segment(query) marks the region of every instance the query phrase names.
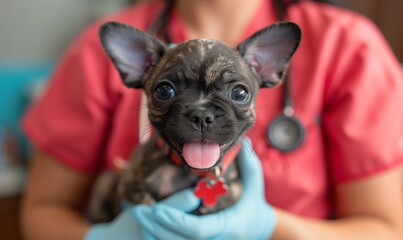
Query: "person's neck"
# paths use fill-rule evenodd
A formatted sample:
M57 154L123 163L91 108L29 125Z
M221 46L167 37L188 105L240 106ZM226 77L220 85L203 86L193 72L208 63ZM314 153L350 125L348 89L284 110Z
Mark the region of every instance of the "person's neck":
M210 38L222 41L234 47L238 42L243 32L260 6L260 5L263 0L191 0L177 0L175 6L177 9L187 28L189 39L200 38Z

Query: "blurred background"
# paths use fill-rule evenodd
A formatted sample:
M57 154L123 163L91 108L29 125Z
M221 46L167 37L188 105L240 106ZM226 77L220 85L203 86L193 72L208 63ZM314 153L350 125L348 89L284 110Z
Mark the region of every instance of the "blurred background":
M25 178L26 154L29 149L19 129L19 119L28 105L40 94L55 63L71 42L83 28L99 17L118 10L133 2L129 0L48 0L0 0L0 156L0 238L9 240L18 239L18 231L17 224L19 199L23 192ZM399 60L403 63L403 0L337 0L336 5L359 12L367 16L378 26L385 36Z

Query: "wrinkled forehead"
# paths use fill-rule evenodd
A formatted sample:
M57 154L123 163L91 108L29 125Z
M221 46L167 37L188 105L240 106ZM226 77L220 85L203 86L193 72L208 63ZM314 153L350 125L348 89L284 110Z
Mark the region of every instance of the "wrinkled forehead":
M233 53L231 48L225 44L221 42L211 39L193 39L195 40L190 40L180 44L176 47L171 50L175 54L180 58L188 55L192 55L200 60L204 60L207 57L212 56L216 57L224 55L232 55Z
M209 39L197 39L185 42L168 51L164 59L162 69L164 71L173 74L177 74L181 78L203 80L207 85L223 75L239 74L243 67L241 59L238 52L223 43Z

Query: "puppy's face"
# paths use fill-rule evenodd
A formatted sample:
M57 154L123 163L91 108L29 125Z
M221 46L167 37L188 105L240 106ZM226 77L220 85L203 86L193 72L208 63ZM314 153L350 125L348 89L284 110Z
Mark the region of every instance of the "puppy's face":
M251 70L236 51L219 42L211 40L191 40L167 51L145 82L144 88L148 96L149 117L151 122L165 140L176 150L181 154L189 166L193 168L212 168L218 161L232 146L243 133L252 126L255 117L253 107L254 99L258 89L258 80Z
M185 42L171 49L167 48L164 44L148 34L119 23L107 23L100 29L100 35L103 46L119 71L126 86L136 88L143 88L147 95L150 121L166 142L180 154L187 165L194 169L210 169L219 164L223 156L254 123L254 102L259 87L273 87L281 82L289 60L298 46L300 39L300 30L298 26L292 23L280 23L261 30L234 49L218 41L207 39L198 39Z

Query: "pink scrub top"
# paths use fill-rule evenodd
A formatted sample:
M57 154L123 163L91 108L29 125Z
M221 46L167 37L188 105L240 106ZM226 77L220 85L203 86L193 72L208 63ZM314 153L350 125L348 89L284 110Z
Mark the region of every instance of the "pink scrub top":
M267 200L272 205L303 216L318 218L328 218L332 213L332 190L335 185L362 179L401 165L403 157L403 82L401 69L387 43L373 24L366 19L351 12L326 5L307 1L291 7L288 12L288 19L300 25L303 35L301 44L292 61L291 68L292 84L291 89L296 115L306 129L306 137L302 146L292 152L282 153L266 142L266 132L271 120L282 111L282 87L261 90L256 103L257 121L249 133L253 146L263 165ZM23 128L35 145L67 166L77 170L91 173L112 167L112 161L118 157L126 159L139 142L139 110L144 107L144 103L140 103L141 91L124 88L117 72L101 48L98 38L98 29L101 24L110 20L123 22L145 30L161 11L164 1L154 1L135 6L92 25L77 39L64 55L53 75L48 90L42 99L30 108L23 122ZM276 21L275 14L271 1L263 1L239 42L243 40L256 31ZM187 39L186 27L174 10L167 26L174 42L180 42Z

